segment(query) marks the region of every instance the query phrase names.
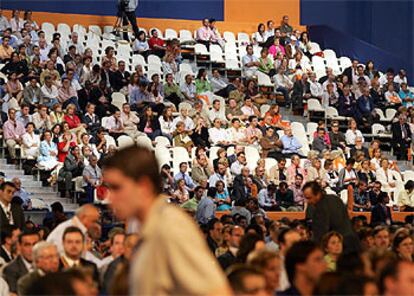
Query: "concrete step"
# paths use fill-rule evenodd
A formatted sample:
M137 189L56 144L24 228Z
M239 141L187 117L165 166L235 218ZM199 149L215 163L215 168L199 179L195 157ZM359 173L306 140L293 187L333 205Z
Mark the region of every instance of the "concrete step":
M12 179L10 178L24 176L24 171L19 169L13 168L15 169L8 169L0 170L7 176L5 177Z
M11 169L18 169L18 166L13 164L0 163L0 169L1 171Z
M72 204L72 200L67 198L64 198L57 197L53 198L40 198L48 204L50 205L54 203L55 202L59 202L63 204Z
M33 186L23 186L23 187L26 191L34 194L37 193L55 193L56 191L51 187Z
M22 185L25 189L31 187L42 187L42 183L41 181L27 180L22 180Z
M77 204L63 204L64 210L66 212L72 212L78 209L79 207L79 205Z
M41 198L45 199L46 198L56 198L60 196L56 193L52 192L39 192L37 193L33 193L32 192L31 197Z

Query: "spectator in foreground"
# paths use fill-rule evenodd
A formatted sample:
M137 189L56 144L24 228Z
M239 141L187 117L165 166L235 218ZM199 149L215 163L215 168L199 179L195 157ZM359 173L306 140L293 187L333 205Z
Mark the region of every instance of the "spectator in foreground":
M162 192L160 186L161 182L155 158L151 151L140 147L129 147L118 152L105 162L104 180L110 191L110 201L120 219L130 218L134 217L141 220L141 226L150 230L143 232L139 253L131 267L130 281L130 292L136 294L156 294L164 291L164 287L160 285L162 278L174 284L168 289L171 294L215 294L228 295L230 292L223 274L216 265L212 264L213 259L195 225L190 218L175 208L166 204L161 196L157 196ZM177 276L191 264L192 278ZM152 254L156 255L160 260L151 264L146 263L147 258L151 258ZM180 239L180 235L192 236L191 243ZM176 256L163 256L171 252L178 252ZM180 264L173 261L180 257ZM167 264L172 268L166 269ZM139 195L140 202L136 202ZM151 221L158 221L153 225ZM163 231L168 228L168 232ZM198 284L194 285L195 280Z

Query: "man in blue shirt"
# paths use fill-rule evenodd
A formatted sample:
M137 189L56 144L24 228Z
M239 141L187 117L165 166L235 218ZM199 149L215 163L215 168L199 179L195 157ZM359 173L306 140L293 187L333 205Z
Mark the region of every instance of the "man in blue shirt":
M297 138L293 136L291 128L287 128L284 130L284 134L281 138L281 141L283 145L283 147L282 154L287 157L291 156L295 154L302 154L298 151L302 148L302 145Z
M180 171L174 177L175 182L176 182L181 179L182 179L186 182L185 183L186 190L191 191L193 191L195 187L195 185L192 178L191 178L187 172L188 166L189 165L185 162L181 162L179 167Z

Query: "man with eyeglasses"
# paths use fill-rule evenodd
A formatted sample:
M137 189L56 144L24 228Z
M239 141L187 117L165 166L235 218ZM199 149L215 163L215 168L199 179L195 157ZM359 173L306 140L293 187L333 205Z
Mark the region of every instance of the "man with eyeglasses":
M58 272L59 266L59 254L55 245L48 242L42 241L35 244L32 251L32 257L35 267L35 269L22 277L18 280L17 285L17 289L18 295L28 295L27 291L30 286L39 279L48 273Z
M59 252L62 253L63 251L63 246L62 239L65 229L71 226L75 226L79 228L82 232L82 233L86 235L88 229L93 225L98 223L100 218L100 214L97 208L90 204L85 204L76 210L74 217L58 225L48 236L47 241L54 243L57 247Z
M339 129L339 122L337 121L332 121L331 126L331 131L329 132L329 136L331 143L331 148L332 150L336 150L339 148L343 150L346 148L346 141L345 136Z

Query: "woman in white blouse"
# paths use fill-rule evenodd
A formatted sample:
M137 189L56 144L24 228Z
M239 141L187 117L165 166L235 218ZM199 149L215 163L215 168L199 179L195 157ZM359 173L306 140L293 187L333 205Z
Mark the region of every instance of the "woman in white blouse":
M380 162L381 164L382 155L381 150L378 148L373 150L373 157L370 161L371 165L374 166L375 170L377 170L381 167Z
M40 139L39 135L35 134L34 132L35 128L34 124L30 122L30 123L27 124L26 128L26 132L23 136L22 138L23 144L22 146L23 152L27 159L37 159L38 155L39 155Z
M13 10L12 13L12 17L9 22L12 30L12 33L16 33L16 32L20 34L20 30L23 29L24 25L24 21L21 17L20 19L20 11L18 10Z
M357 129L357 122L353 119L349 120L348 129L345 134L346 141L348 145L355 145L355 141L357 137L361 137L362 141L362 143L364 143L364 139L362 134L360 130Z
M388 159L386 158L382 158L380 164L380 168L376 170L376 175L377 181L381 182L383 190L386 192L390 192L391 193L395 192L395 190L397 186L397 181L401 179L399 172L394 169L394 165L389 163Z
M159 117L159 121L161 129L162 135L170 139L171 142L173 136L172 136L174 129L173 122L172 107L170 106L168 107L166 107L163 112L163 115Z
M265 26L263 23L260 23L258 26L258 31L254 33L253 38L254 44L256 44L260 45L264 43L266 41Z
M138 35L138 37L134 42L133 46L133 50L135 54L140 54L146 58L149 54L149 45L146 39L146 35L144 31L140 31Z

